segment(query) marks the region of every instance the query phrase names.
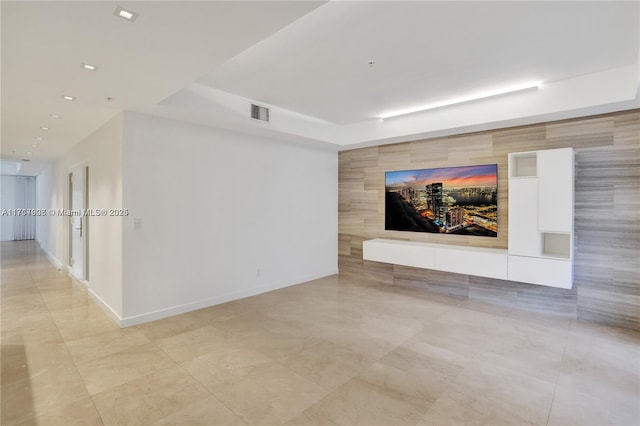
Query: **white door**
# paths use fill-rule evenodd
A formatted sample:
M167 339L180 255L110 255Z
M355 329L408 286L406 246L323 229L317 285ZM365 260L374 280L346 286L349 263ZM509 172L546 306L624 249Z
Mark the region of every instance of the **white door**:
M85 228L85 218L81 215L85 207L85 168L83 167L73 171L70 176L70 184L71 206L72 214L70 218L71 235L70 240L71 241L70 260L71 272L74 277L80 281L85 281L85 275Z
M561 148L563 149L544 150L538 152L539 190L539 231L566 233L573 233L574 185L574 153L573 148Z

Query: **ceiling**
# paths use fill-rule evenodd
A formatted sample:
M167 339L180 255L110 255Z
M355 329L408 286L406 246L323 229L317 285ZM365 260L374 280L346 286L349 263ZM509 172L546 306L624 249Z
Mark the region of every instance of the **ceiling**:
M556 81L634 63L638 61L638 4L629 2L616 4L605 2L576 3L572 2L372 2L333 2L300 19L273 36L253 46L200 79L202 83L221 90L281 107L338 124L348 124L376 118L386 111L401 109L488 88L507 86L531 80Z
M617 105L612 100L633 98L624 107L637 104L639 38L640 14L639 2L436 2L362 1L306 2L236 1L48 2L1 1L2 132L1 158L14 161L30 156L34 165L55 159L123 110L141 111L254 133L344 145L361 140L382 141L424 134L424 130L398 120L383 134L378 117L386 112L531 80L541 81L553 88L576 81L571 97L585 99L584 106ZM272 107L274 120L269 127L251 122L243 113L251 100ZM112 14L118 4L140 14L133 23ZM540 99L528 96L539 109L521 113L543 117L552 112ZM452 129L463 122L448 122L442 110L426 117ZM632 81L621 92L605 86L624 74ZM559 90L554 98L549 91L537 93L560 105L568 92ZM508 118L496 103L494 117L483 117L484 124ZM80 68L82 62L99 66L96 72ZM577 111L582 104L573 102L561 108ZM598 96L583 92L589 80ZM62 100L62 95L76 96L73 102ZM586 78L611 73L609 79ZM631 73L612 73L626 67ZM510 104L503 104L504 111L514 110ZM461 117L463 110L449 109Z
M220 64L319 6L323 2L205 2L169 1L150 2L54 1L1 1L2 160L30 158L36 162L51 160L61 155L121 111L155 104L194 81ZM133 23L114 15L115 8L120 4L140 15ZM97 65L98 71L90 71L80 68L82 63ZM75 96L75 102L64 101L63 95ZM61 115L59 119L50 118L50 114Z

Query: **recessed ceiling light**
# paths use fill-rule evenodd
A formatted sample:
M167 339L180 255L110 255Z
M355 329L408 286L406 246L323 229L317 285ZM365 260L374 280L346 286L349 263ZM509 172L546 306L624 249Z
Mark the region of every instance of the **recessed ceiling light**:
M50 114L50 117L56 119L62 118L61 117L61 116L57 114Z
M46 130L44 131L51 129L48 127L43 126L42 125L41 130Z
M64 95L63 94L62 98L68 101L74 101L76 98L72 96Z
M32 148L36 148L39 146L35 144L32 144L31 146Z
M518 92L524 90L537 88L541 86L542 82L538 81L533 81L516 85L488 91L469 95L458 98L446 100L423 106L385 113L380 115L379 118L384 119L410 114L443 107L458 104L489 98L510 93Z
M42 141L44 139L41 137L36 137L35 139L39 141Z
M26 153L27 155L31 155L33 153L31 151L27 151Z
M117 6L114 12L114 15L120 17L124 19L132 22L136 20L138 16L138 13L133 12L126 9L120 6Z
M25 157L26 158L24 158L21 160L27 162L32 161L30 159Z
M97 66L86 63L83 62L81 65L82 68L88 70L93 71L97 71L98 67Z

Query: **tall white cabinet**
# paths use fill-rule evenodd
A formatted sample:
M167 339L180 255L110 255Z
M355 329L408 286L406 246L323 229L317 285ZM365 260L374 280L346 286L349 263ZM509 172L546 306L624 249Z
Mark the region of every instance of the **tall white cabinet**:
M509 154L509 202L508 280L571 289L573 282L574 212L574 151L571 147L541 151L523 152Z

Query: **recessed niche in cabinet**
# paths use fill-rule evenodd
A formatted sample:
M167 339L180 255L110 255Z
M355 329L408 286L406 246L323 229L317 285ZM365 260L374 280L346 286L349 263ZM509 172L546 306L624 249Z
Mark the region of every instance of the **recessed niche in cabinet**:
M566 233L558 233L542 232L542 255L546 257L560 258L565 259L570 259L571 253L571 235Z
M511 155L510 173L510 177L533 177L537 176L537 156L535 152L529 152L525 153L520 153Z

